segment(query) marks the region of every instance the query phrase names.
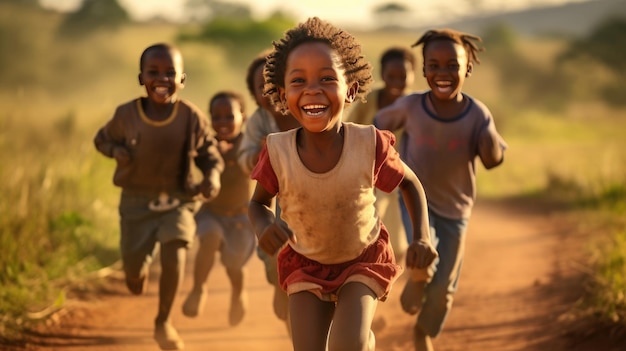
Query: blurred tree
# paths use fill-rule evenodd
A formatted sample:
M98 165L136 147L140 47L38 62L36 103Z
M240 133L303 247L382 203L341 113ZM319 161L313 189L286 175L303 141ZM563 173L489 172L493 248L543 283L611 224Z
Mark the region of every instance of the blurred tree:
M252 13L247 6L211 0L192 0L195 6L209 6L210 14L209 19L198 32L192 33L182 31L178 35L178 41L206 41L218 44L226 50L232 60L245 64L260 51L271 47L272 41L281 37L285 30L295 25L295 20L282 12L275 12L266 19L258 21L252 18Z
M378 25L377 27L381 29L386 29L403 28L403 23L410 24L410 9L406 6L402 4L394 2L389 2L378 6L373 9L373 16Z
M515 51L515 47L518 40L517 34L513 28L513 27L505 23L496 23L485 30L482 36L484 44L492 50L494 50L502 54L508 53L509 54Z
M608 18L593 29L586 38L572 40L568 47L557 59L558 64L563 65L568 63L585 62L598 62L613 72L612 81L606 83L604 87L599 90L600 97L610 104L617 106L622 106L626 105L626 63L624 59L626 55L626 18Z
M213 0L186 0L184 7L185 7L185 11L190 20L198 22L205 22L214 18L220 17L248 19L252 17L252 13L248 6L225 1Z
M559 111L564 108L571 95L570 79L560 71L556 70L552 67L545 67L534 64L525 56L529 54L520 52L519 44L520 38L511 25L504 23L497 23L488 27L481 35L486 51L485 56L489 58L489 62L497 67L503 90L507 97L506 102L514 109L522 107L532 107ZM535 52L530 55L540 55L541 53Z
M81 6L74 12L68 14L59 28L59 33L63 36L76 37L85 35L101 29L114 30L123 24L130 23L130 18L126 10L119 4L117 0L82 0Z
M558 58L562 61L574 59L585 56L593 59L605 65L609 68L617 73L622 75L626 74L626 60L623 59L626 55L626 25L626 18L609 18L601 23L585 38L574 40L570 43L569 48Z

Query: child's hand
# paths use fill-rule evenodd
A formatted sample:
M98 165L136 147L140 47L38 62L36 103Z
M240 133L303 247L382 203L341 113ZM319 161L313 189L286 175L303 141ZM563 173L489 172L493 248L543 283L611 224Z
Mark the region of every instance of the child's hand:
M130 154L128 150L125 147L121 146L115 146L112 151L112 155L115 159L119 165L126 165L131 162L130 161Z
M218 195L221 188L221 182L220 173L212 170L211 174L203 179L199 186L199 193L201 193L205 199L205 201L210 201L214 199Z
M411 268L424 269L428 267L434 261L438 254L434 247L433 247L429 241L423 240L413 241L407 249L406 256L406 264L407 268Z
M296 241L295 236L291 230L285 226L275 222L267 227L265 229L259 238L259 247L266 253L271 256L272 256L289 240L295 243Z

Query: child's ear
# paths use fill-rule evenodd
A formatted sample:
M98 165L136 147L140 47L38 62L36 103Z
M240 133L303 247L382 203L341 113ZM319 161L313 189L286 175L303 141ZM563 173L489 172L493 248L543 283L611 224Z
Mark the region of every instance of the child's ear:
M183 87L186 80L186 73L182 73L181 79L181 83L180 83Z
M467 71L466 73L466 77L470 77L473 70L473 65L472 63L468 63Z
M347 92L346 98L346 102L348 103L352 103L355 99L358 92L359 85L358 82L354 82L349 88Z
M144 84L142 77L142 73L139 73L138 76L138 81L140 85L141 86L145 85Z
M278 92L280 104L279 109L283 114L287 114L288 109L287 102L286 92L284 88L278 87Z

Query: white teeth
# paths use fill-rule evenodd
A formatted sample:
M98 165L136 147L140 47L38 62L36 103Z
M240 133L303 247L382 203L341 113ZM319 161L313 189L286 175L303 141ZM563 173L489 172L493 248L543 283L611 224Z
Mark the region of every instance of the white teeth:
M170 90L166 87L155 87L154 91L158 93L166 93Z
M302 108L306 114L306 115L314 117L323 114L327 107L326 105L319 105L315 104L317 105L307 105L302 107Z
M306 105L308 106L304 106L303 109L307 110L314 109L323 109L327 107L323 105Z

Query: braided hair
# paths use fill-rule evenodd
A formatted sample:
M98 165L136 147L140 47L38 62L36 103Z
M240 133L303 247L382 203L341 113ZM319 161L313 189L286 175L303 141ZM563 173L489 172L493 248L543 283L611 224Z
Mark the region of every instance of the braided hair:
M433 30L429 30L422 35L411 47L422 45L422 55L424 55L428 44L434 41L441 40L448 40L463 46L467 52L469 61L480 65L480 61L477 53L484 50L484 48L478 46L476 42L482 42L482 39L478 36L446 28L447 29Z

